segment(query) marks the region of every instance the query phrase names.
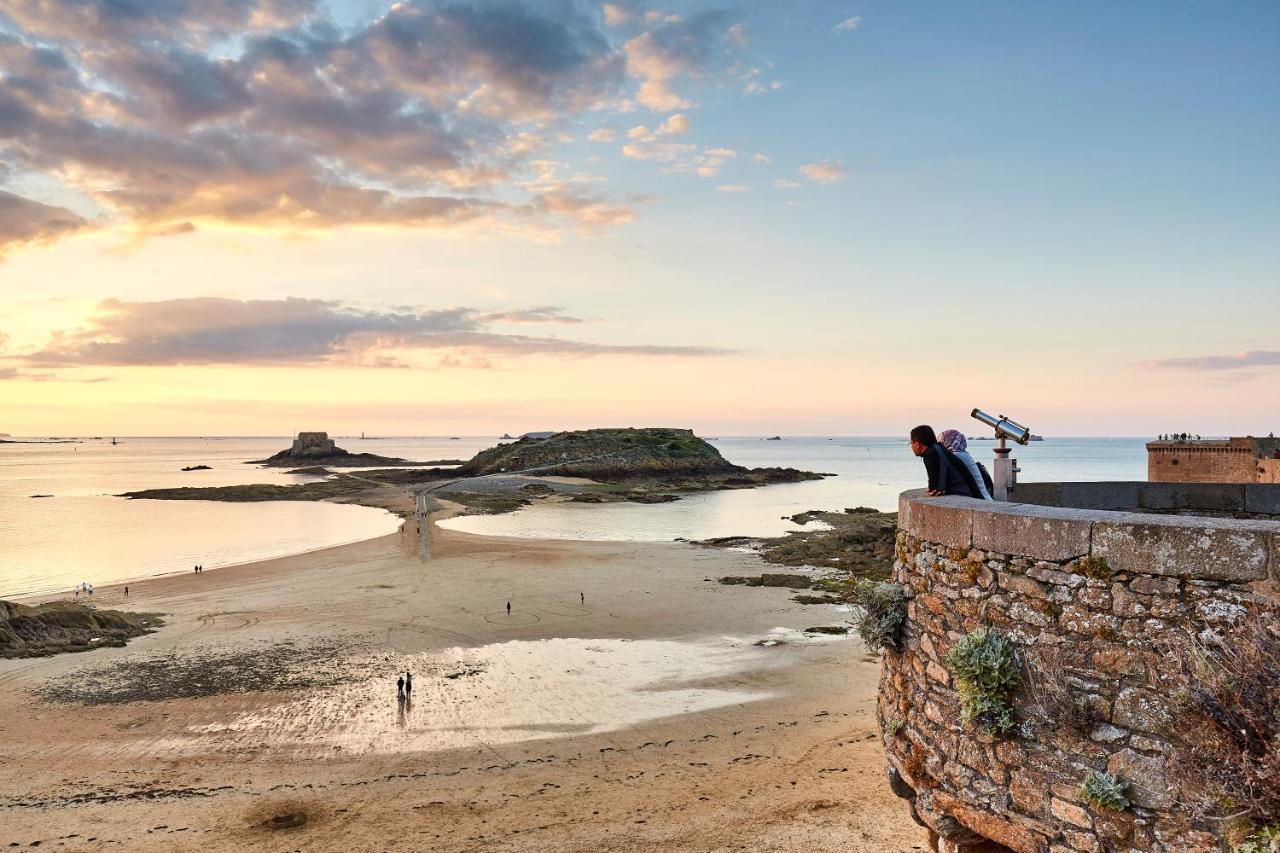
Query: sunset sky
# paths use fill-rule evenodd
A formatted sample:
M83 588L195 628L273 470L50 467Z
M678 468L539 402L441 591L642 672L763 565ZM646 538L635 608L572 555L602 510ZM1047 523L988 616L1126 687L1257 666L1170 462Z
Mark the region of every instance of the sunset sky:
M21 435L277 435L303 429L390 434L477 434L614 425L691 426L706 434L888 434L925 421L963 426L973 405L1008 413L1045 434L1263 433L1280 428L1280 7L1270 1L1224 3L810 2L652 3L257 0L4 0L0 27L0 431Z

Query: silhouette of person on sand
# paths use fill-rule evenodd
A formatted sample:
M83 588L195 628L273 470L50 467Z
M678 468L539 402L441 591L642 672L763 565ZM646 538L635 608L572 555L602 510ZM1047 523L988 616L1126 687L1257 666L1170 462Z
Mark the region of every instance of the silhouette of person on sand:
M506 605L506 609L508 616L511 614L511 604L509 600Z
M405 681L403 676L400 676L397 681L397 697L402 700L405 698Z
M585 604L585 594L581 592L580 593L580 603Z
M407 698L411 696L413 685L411 672L406 671L404 678L404 691Z

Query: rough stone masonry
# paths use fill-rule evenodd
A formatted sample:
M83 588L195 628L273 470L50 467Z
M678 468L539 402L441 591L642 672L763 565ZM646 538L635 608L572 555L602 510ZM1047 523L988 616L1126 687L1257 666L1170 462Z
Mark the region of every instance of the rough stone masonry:
M1093 851L1102 850L1181 851L1221 849L1222 825L1190 816L1169 764L1185 680L1176 653L1194 638L1229 636L1254 603L1274 601L1280 574L1280 521L1173 516L985 502L908 492L902 496L893 580L910 590L899 648L885 652L878 710L891 784L929 832L935 850ZM945 656L961 638L982 628L1012 639L1022 663L1022 679L1012 697L1016 725L1004 735L987 735L962 722L962 709ZM1119 810L1090 806L1081 789L1089 773L1107 773L1127 784L1132 805Z

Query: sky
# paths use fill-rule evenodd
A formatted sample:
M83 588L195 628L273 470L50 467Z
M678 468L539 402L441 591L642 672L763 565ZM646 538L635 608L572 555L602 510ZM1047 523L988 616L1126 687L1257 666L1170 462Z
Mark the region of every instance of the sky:
M0 8L0 431L18 435L267 435L306 430L411 435L487 434L619 425L692 427L705 434L896 435L921 422L964 428L973 406L1009 414L1045 435L1266 434L1280 423L1280 3L772 2L589 3L584 0L405 0L8 0Z

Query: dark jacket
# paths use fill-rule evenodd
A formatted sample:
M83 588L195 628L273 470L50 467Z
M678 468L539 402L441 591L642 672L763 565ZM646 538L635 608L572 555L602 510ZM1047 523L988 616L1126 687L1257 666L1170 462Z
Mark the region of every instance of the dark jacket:
M946 494L977 498L981 499L981 493L966 465L940 443L936 443L927 449L922 457L928 474L928 489L941 491Z

